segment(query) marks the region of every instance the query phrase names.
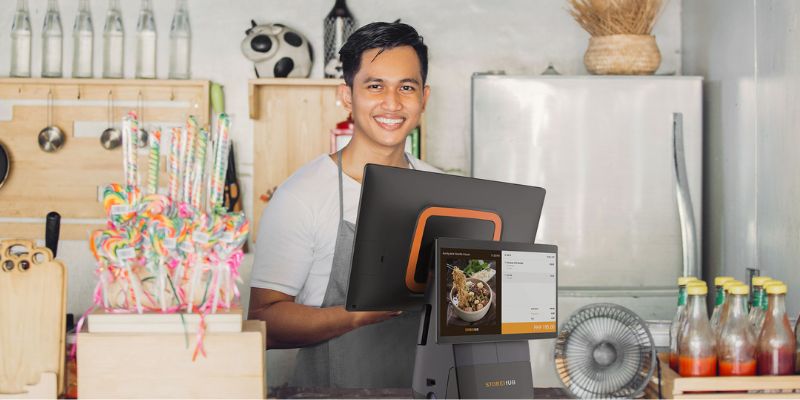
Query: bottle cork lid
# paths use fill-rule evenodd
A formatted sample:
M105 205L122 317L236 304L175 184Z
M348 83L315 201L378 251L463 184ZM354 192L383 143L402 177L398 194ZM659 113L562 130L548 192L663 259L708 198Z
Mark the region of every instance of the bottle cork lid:
M737 280L728 280L730 281L726 281L723 285L723 289L726 291L729 291L729 288L736 285L740 284L744 284L743 283Z
M729 294L738 295L748 295L749 293L749 288L747 285L743 284L737 284L729 287L727 290Z
M715 277L714 282L715 286L722 286L725 282L729 281L734 280L734 278L729 276L717 276L719 277Z
M693 276L682 276L678 278L678 285L681 286L685 286L688 282L697 280L697 278Z
M783 294L787 293L787 287L785 284L780 283L776 284L771 284L765 288L768 294Z
M762 286L763 286L765 290L768 286L773 285L779 284L783 284L783 282L779 280L773 279L767 280L769 281L764 282Z
M756 276L752 278L752 285L755 286L763 286L764 283L773 279L767 276Z
M687 288L687 293L690 295L706 295L708 291L708 288L704 285L688 285Z

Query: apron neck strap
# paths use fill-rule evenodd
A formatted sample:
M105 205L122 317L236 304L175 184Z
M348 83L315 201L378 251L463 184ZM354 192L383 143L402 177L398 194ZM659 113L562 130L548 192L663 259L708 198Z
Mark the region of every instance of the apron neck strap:
M339 198L340 220L340 224L343 219L343 179L342 156L342 151L338 151L337 154L338 163L337 161L338 169L338 190Z
M341 150L337 152L338 179L339 202L340 214L340 223L343 219L343 179L342 156L342 152ZM410 169L414 170L416 169L410 159L406 154L405 157L407 161Z

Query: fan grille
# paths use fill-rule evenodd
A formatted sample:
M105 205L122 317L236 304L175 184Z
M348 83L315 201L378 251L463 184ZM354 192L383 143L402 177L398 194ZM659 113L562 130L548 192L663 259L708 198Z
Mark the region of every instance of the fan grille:
M563 326L557 338L555 348L555 362L557 371L563 383L573 396L580 398L634 398L648 383L655 367L655 352L653 339L644 321L633 312L619 305L607 303L588 305L575 312Z

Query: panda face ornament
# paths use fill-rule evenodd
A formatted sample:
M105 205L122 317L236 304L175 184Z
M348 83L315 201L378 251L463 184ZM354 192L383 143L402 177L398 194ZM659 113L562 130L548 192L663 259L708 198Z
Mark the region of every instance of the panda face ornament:
M305 37L298 32L282 24L269 24L257 25L255 21L251 21L252 27L246 31L246 36L241 45L241 50L245 57L254 62L255 66L256 76L261 78L278 77L294 77L301 78L308 77L313 63L311 46Z
M418 56L411 46L401 46L396 48L386 50L379 54L380 49L371 49L362 54L359 70L353 78L353 90L343 84L340 88L340 95L346 110L351 112L354 120L355 129L352 143L365 144L387 148L403 148L407 135L420 124L421 115L425 108L430 89L422 84L421 68Z

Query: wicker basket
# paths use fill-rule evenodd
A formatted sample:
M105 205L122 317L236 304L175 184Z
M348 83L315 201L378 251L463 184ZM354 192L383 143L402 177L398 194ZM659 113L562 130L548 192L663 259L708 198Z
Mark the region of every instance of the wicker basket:
M648 35L619 34L606 36L591 37L584 58L585 66L590 73L602 75L644 75L653 74L659 67L661 60L661 56L654 36Z

